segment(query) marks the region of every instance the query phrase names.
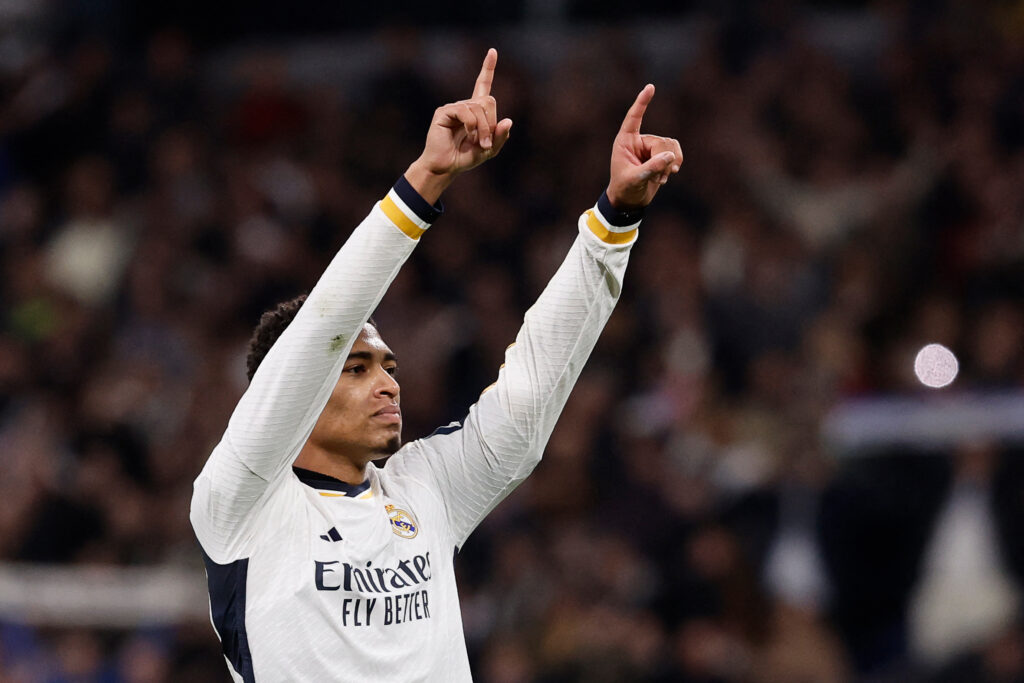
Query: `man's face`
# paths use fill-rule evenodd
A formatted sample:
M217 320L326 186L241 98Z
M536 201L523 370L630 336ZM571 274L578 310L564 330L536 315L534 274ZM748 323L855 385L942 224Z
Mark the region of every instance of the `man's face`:
M334 453L347 457L357 464L387 456L397 451L401 445L402 415L399 407L400 389L395 377L397 362L394 355L371 324L366 324L351 349L338 382L311 435L311 439Z

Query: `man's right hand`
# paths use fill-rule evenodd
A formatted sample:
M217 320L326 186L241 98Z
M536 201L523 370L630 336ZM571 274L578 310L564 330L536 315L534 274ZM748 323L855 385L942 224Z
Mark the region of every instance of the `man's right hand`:
M512 119L497 120L496 101L490 94L498 52L491 47L486 55L471 98L442 106L434 112L423 152L405 173L406 179L423 198L433 205L457 175L497 155L507 140L512 126Z

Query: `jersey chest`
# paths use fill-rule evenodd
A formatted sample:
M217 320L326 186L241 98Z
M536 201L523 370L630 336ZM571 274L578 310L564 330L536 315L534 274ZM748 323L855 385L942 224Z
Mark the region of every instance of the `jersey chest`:
M300 485L268 515L267 533L250 563L250 613L285 614L292 613L321 622L324 628L340 631L390 629L409 623L432 620L438 607L439 594L447 594L452 577L450 549L444 549L442 524L429 504L402 496L386 496L376 488L360 499L346 499Z

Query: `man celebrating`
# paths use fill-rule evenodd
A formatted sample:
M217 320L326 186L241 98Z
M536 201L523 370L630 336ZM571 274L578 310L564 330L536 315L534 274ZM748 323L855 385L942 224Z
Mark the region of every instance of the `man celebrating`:
M469 681L470 676L453 567L454 555L481 520L532 471L578 376L616 302L643 210L683 159L674 139L639 134L642 118L655 90L647 84L631 107L613 144L610 181L604 196L579 219L579 235L553 279L528 313L494 385L486 389L464 420L402 447L397 360L368 318L398 271L441 210L436 201L457 175L496 155L506 142L513 122L497 119L496 102L489 94L498 54L492 48L486 56L471 99L445 105L434 113L423 153L348 239L309 295L265 314L254 336L249 359L251 383L194 486L190 517L206 559L212 618L235 681ZM394 454L383 469L370 462Z

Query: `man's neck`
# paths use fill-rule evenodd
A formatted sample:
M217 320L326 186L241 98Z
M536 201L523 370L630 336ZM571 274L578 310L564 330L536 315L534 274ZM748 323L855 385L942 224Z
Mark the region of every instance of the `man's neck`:
M295 466L308 470L331 476L343 482L355 485L361 484L366 478L366 468L367 462L357 461L348 457L332 452L321 446L307 441L294 462Z

